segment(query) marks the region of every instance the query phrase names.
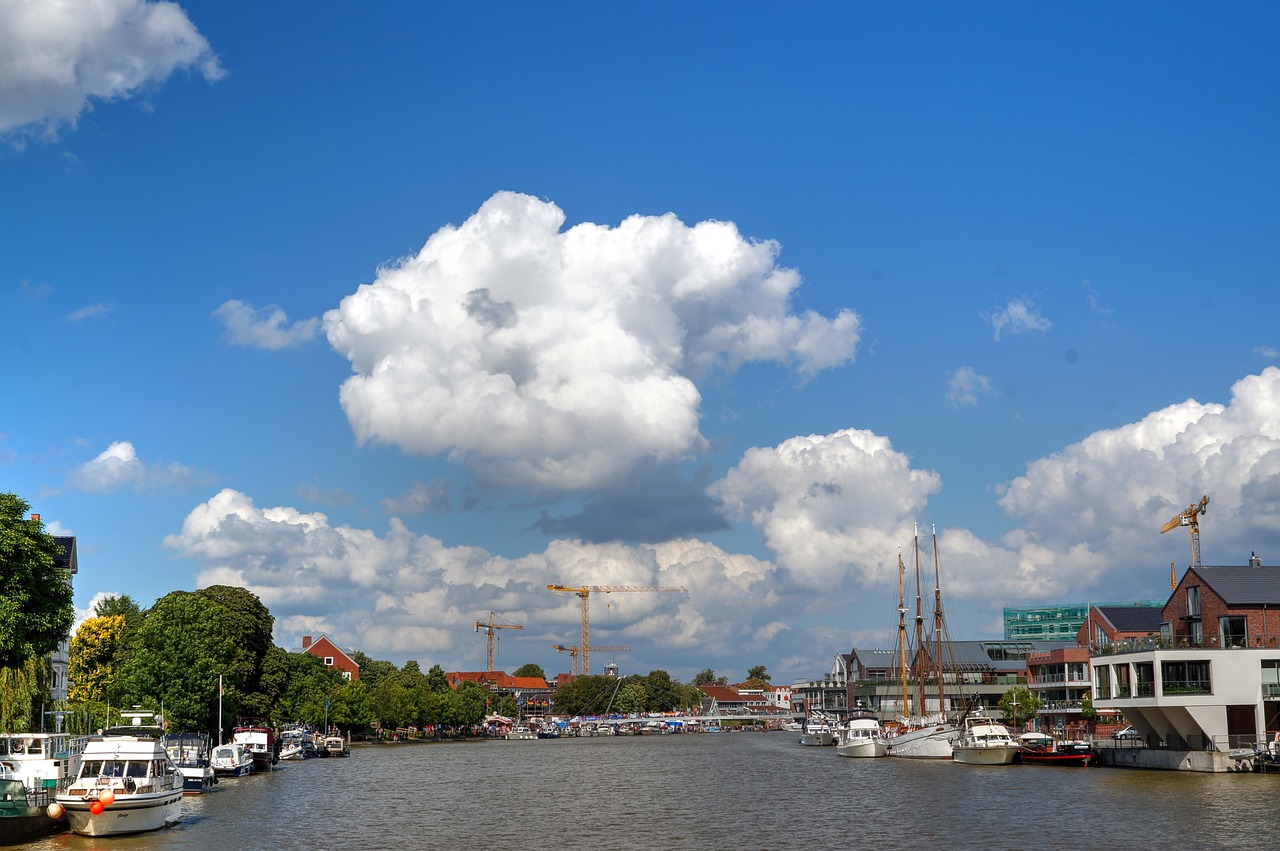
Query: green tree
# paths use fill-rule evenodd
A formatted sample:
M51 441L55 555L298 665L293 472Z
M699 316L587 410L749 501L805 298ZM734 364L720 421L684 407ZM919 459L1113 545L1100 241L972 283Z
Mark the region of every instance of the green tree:
M359 665L360 673L360 681L364 683L368 689L373 690L382 679L395 674L397 669L393 663L383 660L374 660L361 651L356 651L351 658Z
M49 655L67 637L74 620L71 587L67 584L65 572L55 566L55 558L62 552L53 536L46 534L40 519L27 519L30 505L12 493L0 493L0 668L21 669L29 658Z
M614 709L623 713L636 713L645 711L648 704L648 695L644 683L639 680L627 679L619 688L614 704Z
M606 710L618 684L615 679L603 676L589 675L577 677L559 687L554 694L555 705L557 714L578 715L602 714Z
M747 680L761 680L767 683L770 679L766 666L762 665L752 667L747 671Z
M272 707L272 696L264 690L261 680L263 663L271 646L274 618L256 595L244 588L221 585L213 585L192 593L216 605L218 626L232 640L233 652L225 661L224 682L229 680L236 688L238 714L245 718L269 718Z
M685 703L685 694L679 683L671 678L668 672L656 668L643 678L637 678L645 687L647 695L647 703L644 709L661 712L672 711L682 708Z
M223 626L219 607L210 599L191 592L175 591L160 599L147 613L135 637L134 644L120 676L123 702L155 710L164 709L171 730L216 730L219 674L233 668L232 662L238 651L234 638ZM224 701L233 711L239 701L236 680L231 678Z
M427 687L433 692L437 693L452 692L447 676L439 664L435 664L429 670L426 676L427 680Z
M1002 715L1006 722L1019 727L1036 716L1040 706L1040 700L1025 687L1021 686L1015 686L1004 693L1000 698L999 707Z
M287 683L274 712L273 719L278 723L301 722L319 728L325 720L325 700L327 695L338 688L344 681L340 672L327 670L321 659L309 653L287 653L288 674Z
M327 714L329 724L338 726L340 730L350 731L370 726L374 722L375 717L368 692L360 681L343 681L329 693L330 703Z
M723 685L727 684L727 677L717 677L713 669L708 668L698 673L694 678L692 682L694 686L709 685Z
M511 676L516 677L531 677L546 680L545 670L541 666L534 663L528 663L516 669Z
M465 681L460 683L454 693L457 698L457 718L454 722L454 726L473 725L480 724L487 713L489 698L489 692L487 688L479 683L472 681Z
M49 656L30 656L20 667L0 668L0 731L23 732L40 729L40 714L46 697L49 693L52 672Z

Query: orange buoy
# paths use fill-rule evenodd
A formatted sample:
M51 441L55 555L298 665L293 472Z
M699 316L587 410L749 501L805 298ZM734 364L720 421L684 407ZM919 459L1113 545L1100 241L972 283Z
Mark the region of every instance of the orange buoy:
M99 795L99 801L104 807L109 806L114 802L114 791L109 788Z
M104 811L104 807L101 801L93 801L89 807L91 814L96 815L100 815Z

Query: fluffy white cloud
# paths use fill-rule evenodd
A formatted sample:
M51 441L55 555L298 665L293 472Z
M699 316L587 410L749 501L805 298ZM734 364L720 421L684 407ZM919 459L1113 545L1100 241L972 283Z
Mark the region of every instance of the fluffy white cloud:
M283 310L273 305L258 309L238 300L230 300L220 305L212 315L225 326L224 339L233 345L274 350L300 345L314 339L320 320L314 317L290 323Z
M1150 414L1138 422L1096 433L1056 454L1032 462L1024 475L1001 486L999 502L1007 514L1021 521L1021 528L1002 542L1007 550L1018 553L1017 582L1046 594L1066 588L1087 588L1107 571L1118 572L1137 564L1149 569L1162 525L1205 493L1211 496L1210 512L1202 522L1202 559L1209 564L1245 564L1250 551L1276 539L1280 526L1280 369L1270 367L1235 383L1229 405L1188 400ZM1176 529L1168 534L1187 538L1186 530ZM1189 564L1190 548L1184 540L1185 561Z
M64 123L73 124L92 99L117 99L131 96L146 85L160 82L179 69L197 68L207 80L217 80L223 72L208 43L177 3L142 0L63 0L49 3L36 0L0 0L0 134L26 127L43 128L51 132Z
M410 453L446 454L482 477L557 491L581 490L609 483L646 458L661 462L685 458L705 446L698 424L701 397L694 380L712 370L732 371L750 360L788 363L803 377L851 361L858 341L859 319L848 310L829 320L813 313L791 315L788 304L801 279L795 271L776 265L777 244L744 238L731 223L708 221L689 227L673 216L632 216L616 227L583 223L563 231L565 216L554 204L505 191L494 196L461 226L441 228L415 256L385 269L324 317L330 344L351 361L355 373L342 387L340 399L359 440L394 443Z
M116 441L97 456L74 470L68 475L68 486L82 491L105 493L124 487L129 487L140 490L164 486L182 485L191 482L195 477L192 470L180 464L146 464L140 460L132 443L127 441Z
M992 325L995 340L999 341L1003 333L1017 334L1048 331L1053 324L1037 311L1033 302L1026 298L1011 300L1007 305L982 317Z
M473 624L490 609L526 627L519 637L503 636L507 644L519 639L548 650L551 643L578 644L580 605L577 596L547 591L548 584L684 586L690 593L595 593L590 596L594 643L633 643L637 655L658 646L662 653L726 654L752 637L754 621L741 612L771 612L778 602L767 586L776 568L770 562L727 552L701 541L672 541L651 548L554 540L541 552L510 560L473 547L447 547L435 538L413 535L394 517L385 535L343 525L332 526L324 514L300 512L290 507L258 508L245 494L227 489L190 511L180 532L165 539L165 547L200 563L197 585L232 584L255 592L278 618L277 640L284 646L298 646L301 634L324 632L377 658L417 656L461 668L475 667L483 658L483 643L475 641Z
M710 489L733 517L749 520L794 579L813 589L840 587L851 569L861 584L873 585L896 581L897 548L910 537L911 523L922 511L929 497L940 490L941 480L935 472L912 469L909 457L893 449L888 439L865 430L846 429L832 434L792 438L775 447L749 449L731 471Z
M956 405L976 405L980 396L986 395L991 392L991 383L990 379L976 372L972 367L964 366L954 372L948 383L947 399Z

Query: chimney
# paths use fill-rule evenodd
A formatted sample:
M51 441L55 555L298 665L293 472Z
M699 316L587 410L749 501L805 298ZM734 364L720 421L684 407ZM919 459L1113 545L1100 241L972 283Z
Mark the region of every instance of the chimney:
M304 651L308 649L312 643L312 637L309 635L304 635L302 638L302 648Z
M1261 567L1261 559L1256 554L1256 552L1252 552L1249 561L1249 566L1255 568Z
M37 513L30 514L30 519L34 522L39 523L41 519L41 515Z

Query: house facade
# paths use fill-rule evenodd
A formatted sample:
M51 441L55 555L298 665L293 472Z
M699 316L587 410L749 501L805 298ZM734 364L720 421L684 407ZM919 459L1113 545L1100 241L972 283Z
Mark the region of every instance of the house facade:
M313 640L312 636L306 635L302 637L302 652L308 653L321 659L328 670L335 670L340 671L345 679L358 682L360 673L359 666L350 656L325 635L322 634Z
M523 717L538 717L553 713L552 689L542 677L515 677L502 672L484 671L486 672L450 672L445 674L450 686L455 689L464 681L476 682L484 686L495 696L508 696L515 700Z
M1247 566L1201 566L1188 568L1164 607L1159 637L1109 645L1091 656L1095 708L1119 710L1151 746L1161 746L1172 751L1199 751L1219 754L1273 740L1280 729L1280 622L1280 569L1263 566L1255 554Z

